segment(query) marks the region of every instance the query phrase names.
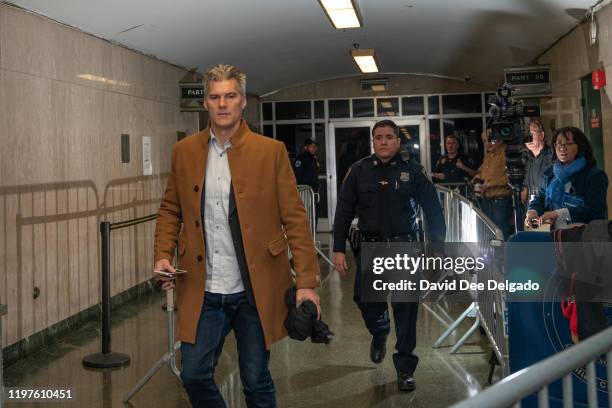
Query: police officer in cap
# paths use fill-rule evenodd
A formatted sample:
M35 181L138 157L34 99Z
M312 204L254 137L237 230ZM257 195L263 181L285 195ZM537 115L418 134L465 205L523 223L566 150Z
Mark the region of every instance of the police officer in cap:
M346 242L351 222L357 213L361 242L409 242L415 240L417 231L416 218L419 204L424 210L432 241L444 242L446 228L440 203L434 186L427 176L424 169L400 151L400 141L397 124L390 120L382 120L374 125L372 131L374 154L358 161L351 166L340 189L333 226L334 242L334 265L342 277L346 276ZM418 303L392 302L397 341L393 359L398 377L398 387L400 391L411 391L415 389L414 373L419 359L413 352L416 345L416 330ZM373 336L370 351L370 358L375 363L383 362L386 352L386 340L391 328L387 302L362 302L360 298L360 284L361 266L358 260L353 297L362 314L366 327ZM354 254L356 260L360 259L359 249Z
M318 164L316 156L318 149L318 143L309 138L304 141L304 152L297 156L294 162L293 167L296 179L298 185L307 185L311 187L314 193L318 193L319 184L318 173Z

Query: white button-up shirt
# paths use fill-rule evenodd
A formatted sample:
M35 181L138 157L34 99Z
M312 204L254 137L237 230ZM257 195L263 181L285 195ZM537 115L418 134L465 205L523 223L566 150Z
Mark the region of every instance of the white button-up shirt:
M224 294L230 294L245 291L239 268L228 220L230 190L231 186L231 175L228 162L227 153L231 146L230 139L222 146L211 131L206 171L205 186L205 199L204 226L206 242L206 282L205 291Z

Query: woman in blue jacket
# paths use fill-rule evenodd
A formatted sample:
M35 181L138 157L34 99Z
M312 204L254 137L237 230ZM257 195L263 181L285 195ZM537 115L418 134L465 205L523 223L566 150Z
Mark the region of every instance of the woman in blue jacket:
M555 131L552 142L554 147L553 156L553 166L545 175L545 180L539 192L529 204L525 225L530 228L534 219L540 225L546 223L553 224L555 228L562 228L570 223L587 223L596 219L607 219L607 205L606 198L608 186L608 178L605 172L598 168L595 161L590 143L585 135L580 129L573 127L565 127Z

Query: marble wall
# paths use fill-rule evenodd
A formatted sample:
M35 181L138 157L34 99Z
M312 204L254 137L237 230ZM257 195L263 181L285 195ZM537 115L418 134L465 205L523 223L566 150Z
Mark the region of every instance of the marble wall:
M3 148L0 163L0 303L8 304L9 312L2 321L4 346L12 344L100 302L100 245L99 222L124 220L155 213L164 187L170 161L170 152L179 130L191 134L198 129L198 113L180 113L178 106L178 82L185 74L185 70L10 6L0 4L0 138ZM111 268L112 295L121 292L149 278L152 267L153 221L113 232ZM143 175L143 136L151 136L152 175ZM129 134L130 162L121 163L121 134Z
M541 100L543 118L546 127L553 122L557 128L565 126L577 126L581 128L590 124L589 119L584 120L582 110L582 93L580 80L598 68L604 68L608 78L608 85L600 91L602 108L602 116L601 125L603 132L604 163L598 163L608 174L612 178L612 145L612 40L611 32L612 22L612 5L607 5L596 13L596 19L599 30L598 45L590 46L590 32L588 23L581 24L560 40L539 58L538 63L551 65L552 97ZM608 211L611 215L612 193L612 188L608 187Z

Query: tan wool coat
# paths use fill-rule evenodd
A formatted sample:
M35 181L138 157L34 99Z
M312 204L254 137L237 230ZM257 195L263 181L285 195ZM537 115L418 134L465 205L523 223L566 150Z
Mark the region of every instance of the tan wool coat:
M231 138L232 147L228 151L228 159L246 259L256 305L263 329L267 348L287 334L283 324L287 311L284 301L284 293L292 284L287 248L291 248L298 289L319 287L320 273L312 236L309 230L306 212L297 191L295 178L283 143L251 132L243 120L239 129ZM179 267L189 273L177 278L176 289L179 341L195 344L197 327L204 299L206 258L203 226L200 218L201 196L203 192L210 131L208 128L176 143L172 153L172 163L165 193L160 205L155 233L154 256L156 262L163 258L172 262L178 242Z

